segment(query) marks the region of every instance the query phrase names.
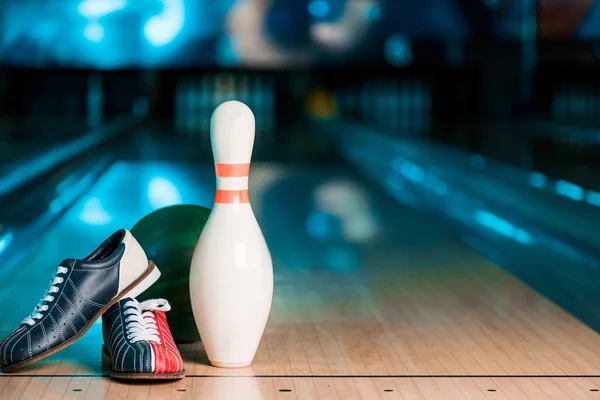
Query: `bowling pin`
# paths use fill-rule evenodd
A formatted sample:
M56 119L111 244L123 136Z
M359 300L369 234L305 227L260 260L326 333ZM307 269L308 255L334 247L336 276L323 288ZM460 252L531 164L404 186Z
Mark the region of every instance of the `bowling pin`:
M194 125L194 113L192 107L194 100L194 93L193 82L189 77L186 81L186 97L187 97L185 110L186 116L186 137L193 131Z
M196 324L208 357L213 366L230 368L243 367L251 364L264 331L270 311L273 293L273 273L271 255L249 202L248 189L248 177L255 135L255 118L249 107L238 101L227 101L216 108L211 119L211 140L216 173L217 189L214 206L195 248L190 269L190 298Z
M89 77L88 82L87 111L87 121L88 127L97 127L102 123L103 117L103 105L104 101L103 80L102 74L94 73Z
M182 86L181 79L179 79L176 84L175 95L175 104L174 115L176 132L180 134L182 127L182 109L183 103L182 90Z
M425 134L428 138L430 134L431 123L432 111L432 102L431 89L431 85L428 83L426 86L424 94L424 104L425 110L424 123Z

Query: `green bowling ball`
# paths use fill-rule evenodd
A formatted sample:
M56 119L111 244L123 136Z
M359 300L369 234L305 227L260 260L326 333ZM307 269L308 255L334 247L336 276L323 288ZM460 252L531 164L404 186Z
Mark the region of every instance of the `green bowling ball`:
M189 275L190 265L194 250L202 230L212 210L196 205L176 205L160 209L149 214L140 220L131 230L132 235L136 238L146 253L149 260L153 260L161 272L161 276L157 282L137 298L141 301L154 298L163 298L168 300L171 305L171 309L167 314L168 321L175 341L179 343L188 343L200 340L190 304L189 285Z

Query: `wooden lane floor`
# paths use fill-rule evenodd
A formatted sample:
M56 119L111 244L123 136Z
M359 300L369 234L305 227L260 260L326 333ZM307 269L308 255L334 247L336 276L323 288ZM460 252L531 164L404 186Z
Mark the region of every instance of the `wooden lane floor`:
M292 202L286 211L263 213L259 219L267 237L287 223L293 235L291 242L272 240L276 279L273 306L268 325L253 365L243 369L219 369L210 367L201 343L180 345L188 376L177 382L157 383L118 381L107 378L107 366L102 364L100 323L96 324L86 336L65 350L11 375L0 375L0 399L83 398L297 399L561 399L600 398L600 336L557 306L465 245L429 217L403 208L364 188L375 199L372 204L379 231L378 240L360 242L350 235L345 242L321 242L310 240L286 217L300 213L301 206ZM7 307L8 302L27 293L29 287L40 286L35 273L27 280L22 271L15 271L13 284L1 288L0 298L6 318L0 324L0 334L5 335L13 323L23 318L26 306ZM65 227L58 226L54 236L45 237L35 248L35 255L54 250ZM278 201L299 197L287 188L274 198ZM36 268L39 261L32 254L26 265Z
M470 250L456 245L413 254L407 249L398 249L398 257L413 266L393 271L382 269L341 279L328 273L283 271L279 274L271 317L253 366L241 369L217 369L209 366L201 344L181 345L188 375L185 380L167 384L131 384L106 378L100 352L102 342L98 324L84 338L65 350L16 374L0 378L1 398L133 398L149 396L155 398L375 398L440 398L440 393L449 398L600 398L600 393L591 391L600 388L600 337L549 301Z

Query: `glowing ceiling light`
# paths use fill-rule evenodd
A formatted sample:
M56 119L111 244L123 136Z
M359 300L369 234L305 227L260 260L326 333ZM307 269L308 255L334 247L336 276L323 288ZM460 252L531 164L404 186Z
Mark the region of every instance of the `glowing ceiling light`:
M126 4L126 0L86 0L78 5L78 11L81 15L92 19L96 19L106 15L124 8Z
M172 42L182 29L184 22L184 6L182 0L162 0L164 5L164 9L163 13L151 17L146 23L144 27L144 33L146 38L150 44L156 47L163 46Z
M97 22L89 22L86 26L84 30L84 36L91 42L95 43L99 43L104 37L104 27Z
M318 18L322 18L326 17L330 10L330 7L328 3L324 0L315 0L311 1L308 7L310 13L314 16Z

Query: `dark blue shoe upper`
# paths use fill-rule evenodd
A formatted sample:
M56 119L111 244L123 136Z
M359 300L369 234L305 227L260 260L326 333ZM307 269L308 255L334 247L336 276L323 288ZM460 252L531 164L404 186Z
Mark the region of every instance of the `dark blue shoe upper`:
M119 267L125 248L121 242L125 232L121 230L112 235L91 254L83 260L67 259L60 264L63 272L57 273L56 277L61 278L54 285L58 290L47 294L53 298L53 301L42 300L34 313L23 322L20 327L8 335L0 344L0 366L5 367L15 365L49 352L66 343L76 339L98 318L101 313L113 300L118 293L119 279Z
M124 312L129 308L125 305L132 299L127 297L112 305L109 309L102 317L102 325L104 344L103 350L111 360L111 368L113 372L126 373L152 373L152 351L150 343L146 341L140 341L132 342L127 333L127 323L129 315Z

